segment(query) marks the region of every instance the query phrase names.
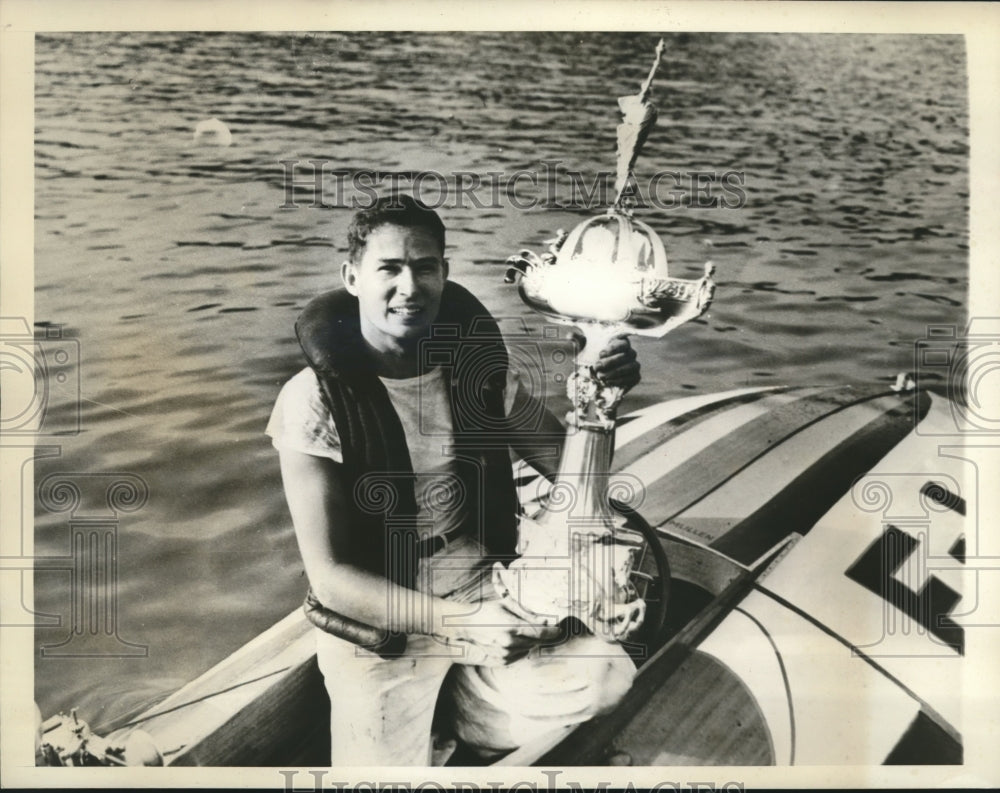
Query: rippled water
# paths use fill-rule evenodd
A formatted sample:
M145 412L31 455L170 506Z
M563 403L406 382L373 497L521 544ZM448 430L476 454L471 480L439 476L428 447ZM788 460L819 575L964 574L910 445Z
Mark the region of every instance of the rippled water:
M616 96L634 92L647 71L657 36L625 34L379 34L344 35L84 34L38 36L36 43L36 321L80 342L81 433L58 439L61 455L37 461L36 481L57 472L134 474L148 484L149 500L138 512L122 514L118 531L118 628L121 639L149 647L143 658L41 658L36 664L36 697L46 715L75 704L93 725L119 720L201 672L297 605L306 585L281 491L276 456L262 431L280 384L302 365L291 324L310 295L337 284L349 210L283 209L282 159L328 159L327 169L510 173L559 159L557 190L565 196L567 168L589 174L614 168ZM661 116L636 167L641 182L660 169L744 172L746 205L735 209L638 210L663 237L674 274L696 276L707 258L716 264L719 289L709 316L659 342L637 340L645 376L628 405L752 384L883 381L913 365L912 345L932 323L964 323L967 286L968 124L964 44L960 37L799 35L673 34L654 90ZM501 281L505 256L539 243L588 212L545 206L522 212L503 200L501 208L444 207L453 277L471 287L497 314L539 325ZM63 626L36 629L38 647L65 639L71 603L67 572L38 572L35 603L41 612L64 615ZM67 554L68 517L36 509L36 552ZM232 129L233 145L220 148L192 140L196 123L215 117Z

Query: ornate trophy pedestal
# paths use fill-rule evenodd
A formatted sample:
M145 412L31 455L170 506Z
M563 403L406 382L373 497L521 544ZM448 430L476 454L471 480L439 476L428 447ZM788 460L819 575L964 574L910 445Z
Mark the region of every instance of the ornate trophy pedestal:
M642 624L646 605L638 596L631 582L632 567L641 542L621 531L625 519L612 513L608 505L608 466L614 437L610 432L584 430L568 437L560 472L548 495L546 504L537 515L522 517L520 523L519 558L506 569L499 565L494 569L494 583L507 599L505 603L527 619L555 624L569 617L575 617L597 635L609 641L621 640ZM579 460L588 461L589 473L584 465L571 471ZM593 463L605 462L603 469Z

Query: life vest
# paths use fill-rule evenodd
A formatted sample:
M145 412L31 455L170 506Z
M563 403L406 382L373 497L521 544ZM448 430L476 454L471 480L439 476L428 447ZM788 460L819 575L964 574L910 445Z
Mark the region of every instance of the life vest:
M358 299L342 288L318 296L309 302L296 323L296 333L307 361L317 376L323 399L333 419L341 442L345 493L351 494L351 514L344 517L355 527L345 554L354 563L404 586L414 587L420 542L412 465L402 424L377 374L362 336ZM445 283L439 314L427 339L421 342L418 355L426 366L440 366L446 379L454 433L454 453L461 483L471 506L469 531L497 558L508 560L514 558L517 535L517 502L509 453L503 394L509 360L498 325L481 302L463 287L450 281Z

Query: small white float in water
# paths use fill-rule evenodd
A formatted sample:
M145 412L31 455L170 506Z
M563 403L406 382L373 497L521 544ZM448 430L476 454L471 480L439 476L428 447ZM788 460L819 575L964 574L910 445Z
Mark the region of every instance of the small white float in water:
M226 124L216 118L212 118L205 120L199 121L195 127L194 136L194 141L211 145L228 146L232 144L232 134Z

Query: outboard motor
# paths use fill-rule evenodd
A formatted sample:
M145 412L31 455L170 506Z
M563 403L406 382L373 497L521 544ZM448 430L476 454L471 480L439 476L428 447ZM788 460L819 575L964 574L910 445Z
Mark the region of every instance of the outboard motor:
M163 766L163 758L149 734L140 730L133 731L116 740L109 740L94 734L87 723L78 718L77 709L73 708L69 716L61 713L42 722L38 714L40 725L36 740L36 764L46 766Z

